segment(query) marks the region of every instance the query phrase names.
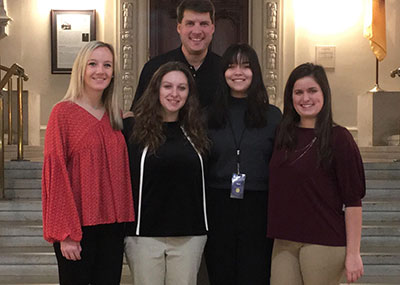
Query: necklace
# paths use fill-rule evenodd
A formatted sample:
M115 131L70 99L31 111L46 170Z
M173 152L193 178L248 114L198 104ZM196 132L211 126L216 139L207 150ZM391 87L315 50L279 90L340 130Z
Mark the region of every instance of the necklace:
M297 161L303 157L311 148L317 139L317 137L314 137L311 141L311 142L306 145L306 146L299 150L295 150L294 152L299 152L303 151L302 152L295 160L290 163L292 165Z

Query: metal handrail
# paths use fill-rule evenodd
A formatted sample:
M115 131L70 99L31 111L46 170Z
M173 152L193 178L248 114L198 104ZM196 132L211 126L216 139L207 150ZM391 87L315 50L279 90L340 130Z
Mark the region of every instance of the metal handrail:
M7 84L10 78L14 75L19 76L17 77L22 77L24 81L30 80L29 79L29 78L22 67L16 63L9 68L2 65L0 65L0 70L6 71L6 75L3 78L0 83L0 90Z
M17 160L22 162L23 158L23 106L22 101L23 85L23 81L27 81L29 78L22 67L15 63L10 68L0 65L0 70L6 71L6 73L0 82L0 92L7 83L8 85L9 107L8 111L9 125L9 144L11 144L11 133L12 135L11 126L11 109L10 107L12 103L12 77L17 76L18 110L18 147ZM0 199L4 199L4 133L4 113L3 94L0 93Z

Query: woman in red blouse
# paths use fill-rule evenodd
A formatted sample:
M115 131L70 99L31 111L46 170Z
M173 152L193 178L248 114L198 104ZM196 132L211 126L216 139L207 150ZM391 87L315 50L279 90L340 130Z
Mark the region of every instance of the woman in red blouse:
M122 126L121 114L114 88L115 65L115 56L112 46L103 42L93 41L84 46L78 54L73 66L69 88L63 100L54 106L49 119L46 132L42 184L43 222L44 238L53 243L58 263L60 284L120 284L123 254L124 223L134 220L133 204L127 151L124 138L121 132Z

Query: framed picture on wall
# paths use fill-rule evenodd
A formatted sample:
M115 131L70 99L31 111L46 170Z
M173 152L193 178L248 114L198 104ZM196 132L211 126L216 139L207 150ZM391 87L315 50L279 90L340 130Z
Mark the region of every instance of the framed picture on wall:
M96 10L51 10L51 70L52 74L66 74L71 73L73 63L77 54L81 48L83 46L87 43L96 39Z

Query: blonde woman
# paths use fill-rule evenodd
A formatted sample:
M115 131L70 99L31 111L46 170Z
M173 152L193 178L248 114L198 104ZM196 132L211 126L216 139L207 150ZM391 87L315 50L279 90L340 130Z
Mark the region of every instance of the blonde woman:
M115 58L113 47L106 43L95 41L84 46L78 54L73 66L69 88L63 100L55 105L51 113L46 131L42 185L43 222L44 238L53 243L58 263L60 284L120 284L123 255L124 222L134 221L134 216L127 150L122 133L122 120L117 97L114 92Z

